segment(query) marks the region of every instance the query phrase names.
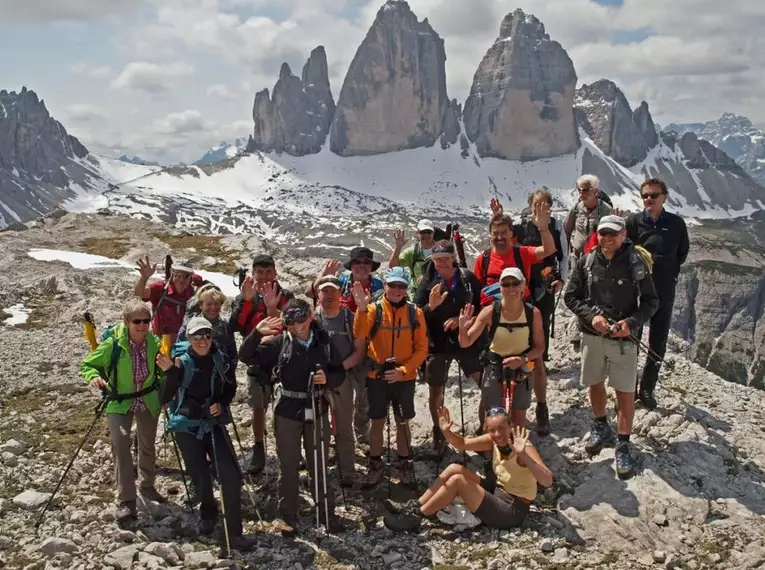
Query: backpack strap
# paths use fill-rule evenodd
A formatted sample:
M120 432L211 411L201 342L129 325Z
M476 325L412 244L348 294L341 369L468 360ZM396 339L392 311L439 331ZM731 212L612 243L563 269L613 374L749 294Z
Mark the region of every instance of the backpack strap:
M281 381L281 375L283 367L290 361L293 349L293 340L290 334L285 331L282 335L282 345L279 354L276 367L273 374Z
M408 316L411 331L412 345L412 355L415 351L415 336L416 330L419 326L419 322L417 318L417 309L416 305L410 302L407 302Z
M526 273L522 255L521 250L521 246L517 241L513 245L513 250L516 267L520 269L525 279Z
M591 297L592 285L593 281L592 268L595 258L595 254L596 250L593 250L585 255L584 272L585 270L587 293L586 300L590 301Z
M117 373L118 362L122 352L122 348L117 341L116 336L111 336L112 342L112 349L109 364L109 370L107 377L109 388L109 398L113 401L121 402L122 400L120 395L118 392L117 386L118 382Z
M461 277L463 285L466 295L466 300L465 305L473 303L473 294L471 281L467 269L459 266L459 273Z
M493 339L499 324L501 316L501 300L494 300L492 306L492 317L490 326L489 331L489 343Z
M485 286L487 285L487 281L489 268L490 260L491 249L486 249L482 254L482 265L481 269L482 273L482 285Z
M374 303L375 309L375 318L371 328L369 332L368 339L371 342L374 338L379 330L382 323L383 317L383 312L381 300Z
M349 341L353 341L353 326L351 323L352 312L348 308L343 306L341 310L343 314L343 319L346 332L348 336Z

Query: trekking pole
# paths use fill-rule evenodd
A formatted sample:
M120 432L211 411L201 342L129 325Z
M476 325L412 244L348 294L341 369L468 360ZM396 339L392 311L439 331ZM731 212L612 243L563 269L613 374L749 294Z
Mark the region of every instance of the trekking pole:
M555 325L557 308L559 303L562 296L562 289L557 295L556 300L554 304L554 307L551 318L550 333L550 338L555 338Z
M46 503L35 524L35 529L39 529L44 519L45 514L52 503L56 495L63 483L67 475L85 443L88 439L97 422L101 417L109 401L108 393L103 389L101 400L94 410L95 416L91 424L60 478L52 494Z
M174 432L170 431L170 438L172 442L176 458L181 475L184 488L191 512L194 513L194 507L191 501L191 497L184 470L181 460L181 456L176 441ZM167 433L167 426L169 423L169 415L166 407L163 408L165 419L165 433Z
M321 462L323 490L323 496L325 520L325 530L328 535L329 533L329 522L328 501L327 478L327 473L326 456L324 436L324 423L323 410L314 403L315 406L320 415L315 427L319 432L319 441L321 452ZM323 390L318 390L318 398L322 398Z
M315 370L312 370L309 376L309 396L311 400L312 411L311 418L314 424L312 432L313 446L313 468L314 490L314 496L316 519L316 529L318 530L320 526L320 511L319 486L317 474L318 468L317 432L316 427L316 404L314 388L314 380Z
M463 392L462 371L461 367L458 362L458 375L459 397L460 404L461 426L461 434L464 439L466 435L465 428L464 412L463 401ZM463 454L463 465L467 465L467 452L463 449L462 456Z
M230 544L230 539L225 505L224 486L222 482L220 484L221 502L221 511L223 520L224 534L226 545L226 556L230 556L231 549ZM213 456L216 471L220 482L220 476L221 478L217 451L217 447L215 443L215 428L218 423L214 423L211 427L211 437Z
M340 483L340 489L344 508L347 510L348 508L344 489L343 484L343 474L342 469L341 462L337 453L337 435L335 432L336 456L336 460ZM330 410L333 411L333 406L330 404Z
M391 483L392 472L391 457L391 448L390 425L390 407L388 407L387 414L387 449L388 491L388 499L391 499L392 494Z
M261 515L256 505L255 499L251 488L253 485L251 476L246 473L245 489L246 489L252 505L261 523L263 522ZM229 408L228 412L234 432L240 451L243 464L246 460L246 455L236 425L233 414Z

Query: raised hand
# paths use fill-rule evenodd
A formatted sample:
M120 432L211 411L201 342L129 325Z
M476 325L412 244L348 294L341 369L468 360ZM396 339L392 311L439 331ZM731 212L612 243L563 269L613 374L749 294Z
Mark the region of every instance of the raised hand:
M261 321L257 324L256 329L262 336L270 336L280 334L282 330L282 323L281 318L277 317L267 317Z
M546 230L549 228L550 220L550 206L546 201L540 200L533 204L532 222L541 230Z
M338 275L340 268L342 265L341 260L334 259L326 262L323 268L322 272L322 276L331 275Z
M139 258L137 262L138 268L142 279L146 281L156 272L157 264L151 264L148 255L143 258Z
M459 319L455 317L448 319L445 321L443 326L444 332L447 332L453 330L458 329L459 325Z
M173 362L168 356L161 352L159 352L156 357L156 363L162 370L166 372L174 366Z
M369 302L369 299L365 290L363 286L359 281L354 281L352 288L352 295L357 307L364 308L361 310L366 310L366 307Z
M528 440L529 436L528 432L525 427L520 426L516 426L512 429L513 437L512 446L513 450L516 455L520 455L524 453Z
M449 410L445 406L441 406L438 410L438 419L439 427L443 433L444 432L450 431L453 425L453 421L451 420Z
M490 202L490 207L492 215L492 216L496 215L504 213L503 212L503 207L500 201L496 198L492 198Z
M622 217L626 217L625 214L624 210L620 208L614 207L613 209L612 207L611 215L614 215Z
M400 251L404 246L407 243L408 239L406 238L404 230L400 229L396 229L393 233L394 242L396 250Z
M466 304L461 311L459 317L458 321L458 325L460 330L466 330L472 325L474 320L473 316L475 311L475 308L473 304Z
M431 310L438 308L445 300L449 293L448 291L441 293L442 288L441 283L437 283L431 290L429 297L429 306Z
M268 283L264 283L262 289L264 303L267 309L277 309L282 296L281 290L280 292L276 281Z
M245 278L242 284L241 293L243 300L247 301L251 301L256 295L258 291L258 287L256 282L253 276L248 274Z

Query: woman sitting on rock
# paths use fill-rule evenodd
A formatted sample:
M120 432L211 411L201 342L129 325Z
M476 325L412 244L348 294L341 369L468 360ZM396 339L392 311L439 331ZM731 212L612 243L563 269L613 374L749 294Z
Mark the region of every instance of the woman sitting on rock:
M483 479L465 466L455 463L448 466L440 475L434 484L417 500L411 500L402 505L388 500L384 505L392 513L385 518L386 527L396 530L416 530L420 525L422 517L434 517L438 511L450 505L455 499L460 498L472 513L487 526L504 529L520 526L526 518L531 503L537 495L537 482L543 486L551 486L553 478L552 474L528 439L527 429L519 426L511 427L508 415L504 408L494 408L487 411L483 436L465 438L455 434L451 430L453 423L447 408L441 407L439 411L439 425L446 440L458 451L492 452L493 468L498 484L493 492L485 488Z

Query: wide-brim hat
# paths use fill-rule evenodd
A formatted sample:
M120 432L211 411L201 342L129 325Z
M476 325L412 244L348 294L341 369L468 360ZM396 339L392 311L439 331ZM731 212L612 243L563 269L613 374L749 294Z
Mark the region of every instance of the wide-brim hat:
M371 249L364 247L354 247L349 254L349 260L344 263L344 267L349 271L351 268L352 262L360 258L365 258L372 261L372 271L376 271L380 267L381 263L374 260L374 254Z

